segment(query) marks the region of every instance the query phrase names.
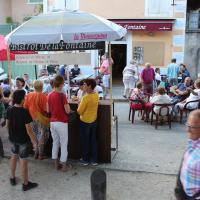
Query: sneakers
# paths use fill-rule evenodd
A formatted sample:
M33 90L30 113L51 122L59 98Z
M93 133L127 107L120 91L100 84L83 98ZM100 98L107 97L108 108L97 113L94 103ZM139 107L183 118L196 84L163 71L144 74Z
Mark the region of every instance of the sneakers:
M14 177L15 178L10 178L10 184L13 186L17 185L16 184L16 178Z
M37 187L39 185L37 183L33 183L29 181L27 185L23 184L22 185L22 190L25 191L32 189Z
M80 159L80 164L84 166L90 165L89 164L89 162L82 159Z
M89 163L93 166L97 166L99 164L96 162L91 162Z

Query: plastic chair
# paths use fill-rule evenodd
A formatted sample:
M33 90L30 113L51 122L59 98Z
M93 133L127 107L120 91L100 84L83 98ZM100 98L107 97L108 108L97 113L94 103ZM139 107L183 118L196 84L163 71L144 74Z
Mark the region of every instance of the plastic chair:
M187 113L197 109L200 109L200 100L193 100L195 101L190 101L185 104L183 108L184 109L180 109L180 107L178 107L178 108L180 115L180 123L182 123L183 114L185 113L187 117ZM194 102L198 102L198 104L196 108L187 108L187 107L189 103L193 103Z
M134 119L135 113L136 111L140 111L144 112L143 111L145 112L145 108L143 100L131 100L130 98L129 116L128 120L129 118L129 121L131 116L131 122L134 123Z
M156 116L155 125L155 129L157 129L158 123L159 120L161 116L167 116L167 120L169 125L170 130L171 128L171 121L172 111L169 109L174 105L170 103L171 104L155 104L157 103L153 104L152 108L151 117L151 126L153 122L153 118L154 114ZM155 106L159 106L160 107L158 111L158 113L156 113L154 112L154 108ZM161 114L163 109L167 109L167 113L168 114L164 115Z

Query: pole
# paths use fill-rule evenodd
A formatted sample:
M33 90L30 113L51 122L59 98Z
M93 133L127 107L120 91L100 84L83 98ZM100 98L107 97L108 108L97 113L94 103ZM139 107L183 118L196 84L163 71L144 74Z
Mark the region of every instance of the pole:
M114 113L112 113L113 102L112 95L112 64L111 49L111 43L109 42L108 46L109 60L110 75L110 91L109 89L110 95L110 113L111 117L110 115L111 119L111 126L112 124L112 115L113 117Z
M10 50L8 45L7 47L7 51L8 65L8 75L9 81L11 92L12 94L12 78L11 80L12 74L11 68L10 55Z
M37 65L34 65L35 73L35 77L37 81L38 76L37 75Z
M91 185L91 194L92 200L106 200L106 175L105 171L100 169L96 169L91 175L90 179Z
M67 75L68 89L68 99L71 99L70 90L70 77L69 72L70 74L69 70L69 66L66 67L67 71Z

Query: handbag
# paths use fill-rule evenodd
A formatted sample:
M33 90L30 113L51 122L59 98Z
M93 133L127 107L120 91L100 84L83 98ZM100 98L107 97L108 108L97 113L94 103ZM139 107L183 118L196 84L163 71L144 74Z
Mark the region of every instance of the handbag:
M77 117L77 116L76 112L72 110L73 111L71 111L67 114L68 116L68 123L72 123Z
M38 120L41 124L43 126L46 128L49 128L50 126L50 118L47 116L45 116L39 112L36 112L35 117L36 115L36 120Z
M37 111L35 114L36 120L45 128L49 128L50 126L50 117L46 114L47 115L43 115L41 112ZM39 110L39 103L38 105L39 101L38 97L37 95L36 100L38 108L37 110Z
M75 111L71 110L68 114L67 112L68 119L68 123L72 123L77 117L77 115ZM64 94L60 93L61 102L63 106L64 107L63 96L63 95ZM64 109L65 109L66 108L64 108Z

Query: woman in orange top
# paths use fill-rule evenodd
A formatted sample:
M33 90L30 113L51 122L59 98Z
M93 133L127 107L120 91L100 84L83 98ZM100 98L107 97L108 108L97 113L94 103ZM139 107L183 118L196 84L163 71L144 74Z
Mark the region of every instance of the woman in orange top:
M35 90L34 92L30 92L26 97L24 104L24 106L29 112L33 120L32 125L33 130L38 140L38 149L39 150L35 151L35 156L36 160L38 157L40 160L44 159L44 145L46 137L45 136L47 132L46 128L41 124L37 118L37 113L39 113L43 115L45 114L47 106L47 97L46 95L42 93L43 87L43 82L39 80L35 80L33 85Z

